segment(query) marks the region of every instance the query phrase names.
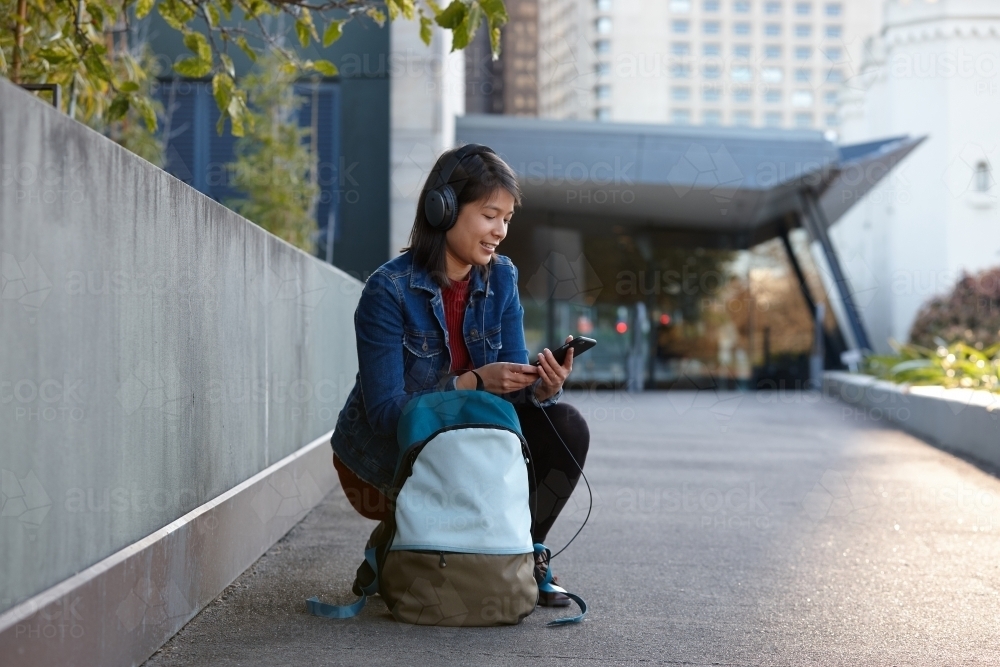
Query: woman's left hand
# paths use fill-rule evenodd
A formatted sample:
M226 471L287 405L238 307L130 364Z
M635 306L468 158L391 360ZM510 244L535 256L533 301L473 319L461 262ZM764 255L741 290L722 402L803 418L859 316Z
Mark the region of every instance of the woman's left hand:
M551 351L547 348L538 355L539 362L538 371L541 381L540 385L535 389L535 398L539 401L544 401L556 394L563 385L572 370L574 351L571 347L567 352L563 364L559 365ZM573 341L573 336L568 336L565 342Z

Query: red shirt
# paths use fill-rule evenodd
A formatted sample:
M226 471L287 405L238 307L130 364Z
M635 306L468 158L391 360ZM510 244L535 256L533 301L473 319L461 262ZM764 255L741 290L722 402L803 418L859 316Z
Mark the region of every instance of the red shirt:
M451 373L455 374L469 370L473 368L471 359L464 338L463 323L468 300L469 278L464 281L451 281L451 286L442 290L443 302L452 362Z

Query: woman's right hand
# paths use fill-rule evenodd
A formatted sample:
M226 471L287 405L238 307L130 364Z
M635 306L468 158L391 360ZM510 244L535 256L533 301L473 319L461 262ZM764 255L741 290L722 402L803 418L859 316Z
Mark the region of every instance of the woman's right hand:
M533 384L538 377L538 370L534 365L503 362L495 362L475 369L482 379L485 391L499 395L521 390ZM476 389L477 384L475 375L469 371L458 377L456 387L460 389Z

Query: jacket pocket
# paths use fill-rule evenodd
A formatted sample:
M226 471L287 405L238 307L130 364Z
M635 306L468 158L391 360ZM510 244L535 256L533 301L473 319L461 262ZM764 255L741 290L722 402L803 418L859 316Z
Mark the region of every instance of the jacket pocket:
M441 354L444 350L444 341L442 336L436 332L404 331L403 340L404 350L404 387L407 392L418 391L436 386L439 373L447 372L450 356Z

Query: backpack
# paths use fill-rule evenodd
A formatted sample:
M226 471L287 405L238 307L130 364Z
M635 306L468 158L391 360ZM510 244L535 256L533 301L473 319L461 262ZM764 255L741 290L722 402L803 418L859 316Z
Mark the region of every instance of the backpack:
M549 554L544 545L531 543L532 515L529 499L529 475L533 474L529 453L512 404L485 391L430 392L413 399L404 407L396 433L400 451L390 498L394 518L380 523L370 538L353 589L361 598L349 606L322 604L316 596L306 601L311 614L331 618L348 618L362 611L368 596L379 593L396 620L412 624L450 626L486 626L516 624L535 609L539 590L565 591L551 583L551 566L541 583L534 580L535 553ZM586 602L574 595L567 593L582 608L580 616L557 619L549 625L581 621L586 613Z

